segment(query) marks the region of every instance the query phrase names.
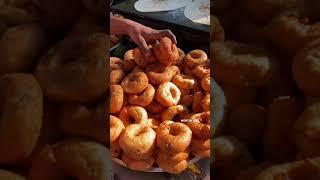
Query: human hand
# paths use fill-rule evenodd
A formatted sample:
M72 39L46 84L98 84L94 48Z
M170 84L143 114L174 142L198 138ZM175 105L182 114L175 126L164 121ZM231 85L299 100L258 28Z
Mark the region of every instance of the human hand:
M162 30L157 30L132 21L128 21L128 26L127 33L130 37L139 47L142 51L144 55L146 58L150 58L151 54L150 49L148 46L149 43L153 43L160 39L164 37L169 37L175 45L177 43L175 35L169 30L168 29Z

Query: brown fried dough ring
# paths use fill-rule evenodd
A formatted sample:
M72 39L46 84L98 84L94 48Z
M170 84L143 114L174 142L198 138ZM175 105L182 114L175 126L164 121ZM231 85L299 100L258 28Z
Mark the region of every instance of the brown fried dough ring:
M43 111L43 95L40 87L35 78L30 74L17 73L15 74L9 74L5 75L0 78L0 125L0 164L14 164L30 156L37 143L41 131Z
M181 93L178 87L172 83L170 82L165 82L167 83L160 84L157 89L156 92L155 99L164 106L169 107L175 105L177 105L180 99Z
M105 59L108 39L107 35L103 33L97 33L86 36L76 37L67 37L45 55L42 58L36 68L35 75L44 93L49 99L65 102L88 102L102 96L106 91L108 87L106 85L108 81L107 63L105 63Z
M188 114L189 112L188 108L186 106L182 105L176 105L174 106L168 107L168 108L164 110L161 114L161 120L164 121L173 120L176 115L184 114Z
M62 106L60 111L61 115L59 126L62 131L67 135L74 136L84 137L106 144L109 139L106 135L108 131L108 127L109 121L107 121L107 103L104 98L103 100L97 103L87 105L75 104L66 104ZM52 123L48 128L52 129ZM49 110L48 116L52 115ZM51 116L47 118L52 118Z
M149 80L152 85L159 85L163 83L171 81L172 77L175 75L180 73L179 68L176 66L164 66L164 65L159 63L155 63L148 66L147 66L146 70Z
M110 113L118 113L121 109L123 105L124 95L124 93L122 87L119 85L111 85L110 88L110 105L111 103L110 109Z
M184 60L186 64L189 68L193 68L198 65L203 63L208 60L208 56L207 55L204 51L197 49L195 50L193 50L188 53L184 58Z
M206 157L210 157L210 139L204 139L192 138L191 145L190 143L191 149L191 153L197 157L202 158Z
M146 108L147 111L151 113L160 113L166 108L163 106L154 99Z
M130 94L139 94L147 87L148 83L148 78L146 74L144 72L140 71L134 71L129 74L122 80L121 85L125 93Z
M148 116L146 111L143 107L135 106L130 106L128 109L128 113L129 117L130 117L134 118L135 122L139 124L145 125L149 124L147 122Z
M189 75L179 74L177 75L176 75L172 78L172 82L178 87L181 89L194 89L198 84L198 82L196 78L192 76Z
M122 69L127 72L128 71L129 71L133 70L136 66L135 60L133 59L128 59L130 60L126 60L122 62Z
M157 130L157 146L163 151L172 153L175 152L181 152L185 151L190 144L192 136L192 132L189 127L182 123L176 122L175 122L168 125L164 125L160 126Z
M114 116L110 115L110 143L112 143L118 140L119 137L122 132L125 128L125 127L120 119Z
M308 40L308 33L311 27L308 23L308 20L304 17L299 17L299 13L292 11L288 11L290 12L285 12L281 14L272 20L270 24L266 27L266 32L267 36L272 44L274 46L290 56L294 55L297 51L301 49ZM280 34L285 34L285 36L281 36Z
M204 63L199 65L198 65L192 70L192 74L197 77L197 78L202 79L202 77L208 74L210 74L210 62L209 60Z
M156 161L159 166L159 167L168 172L172 174L179 174L187 168L188 164L189 163L185 160L183 160L179 162L172 162L169 160L165 158L168 156L158 156Z
M227 41L223 43L217 42L213 44L213 54L214 58L213 65L213 73L216 80L225 83L236 86L245 87L254 87L261 86L267 84L273 75L276 65L275 61L271 58L269 54L263 49L232 41Z
M47 43L47 36L45 33L44 29L40 26L36 24L25 24L9 28L1 35L0 42L0 52L2 60L0 62L0 74L1 76L7 73L23 72L30 71L33 67L34 62L35 64L35 59L42 53Z
M151 127L138 124L132 124L128 126L127 126L123 133L120 136L119 142L120 146L127 155L134 159L138 160L145 159L149 159L153 154L155 148L156 138L156 134L154 130Z
M179 65L183 63L183 61L185 54L183 50L179 48L178 47L179 56L180 57L176 60L172 62L172 65Z
M157 158L169 160L167 161L174 163L178 163L184 160L187 160L189 156L190 152L190 148L187 148L185 151L176 153L170 153L162 151L159 151L157 155Z
M155 161L154 157L151 157L147 159L137 160L130 157L124 153L122 154L122 158L123 162L127 165L127 167L133 170L137 170L141 171L146 170L151 167L153 166L151 165L153 165Z
M110 64L109 67L110 65L110 70L121 69L122 69L122 64L123 60L117 57L110 57L109 60L110 60Z
M124 70L120 69L114 69L116 70L112 70L110 74L110 85L119 84L120 84L122 80L125 76L125 74Z
M178 49L174 43L172 42L170 38L166 37L165 37L161 39L159 43L154 45L153 50L155 56L160 63L165 65L168 66L172 65L173 62L176 62L179 57L179 53Z
M146 88L141 94L137 95L128 95L128 102L133 105L137 105L142 107L146 107L147 106L153 101L155 93L155 91L154 87L150 84L148 84Z
M196 114L195 114L190 117L186 123L186 124L191 130L193 134L199 138L203 139L207 139L210 138L210 112L204 112Z

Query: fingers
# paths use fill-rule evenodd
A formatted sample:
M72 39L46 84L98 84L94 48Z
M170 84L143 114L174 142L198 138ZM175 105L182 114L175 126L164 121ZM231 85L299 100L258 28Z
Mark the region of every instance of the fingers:
M136 42L139 47L143 52L144 55L146 56L150 54L150 50L148 46L146 41L142 35L138 35L138 41Z
M169 30L160 30L159 35L158 39L159 38L160 39L167 36L168 37L171 39L174 44L177 44L177 41L175 35Z

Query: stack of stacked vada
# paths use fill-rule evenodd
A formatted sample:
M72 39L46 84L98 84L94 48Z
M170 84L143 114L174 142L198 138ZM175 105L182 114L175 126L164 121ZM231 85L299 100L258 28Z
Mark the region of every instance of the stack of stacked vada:
M95 180L107 179L107 135L106 96L108 78L106 60L109 39L104 29L103 22L106 6L101 7L106 1L95 1L87 0L83 2L75 0L65 1L56 1L44 0L38 1L17 0L13 1L0 1L0 52L1 56L0 71L0 179L43 180L72 179Z
M204 51L200 50L193 50L186 54L173 43L168 37L164 37L158 43L150 45L153 51L151 58L145 59L140 49L136 48L126 52L123 59L110 56L110 139L111 157L121 159L131 169L145 171L152 167L160 167L165 171L174 174L179 174L187 168L188 162L192 157L197 157L202 158L210 156L210 61Z
M314 179L320 179L319 127L320 121L319 86L320 34L318 1L292 0L279 1L273 0L263 0L259 1L249 0L216 0L212 17L213 31L211 42L211 54L215 78L214 105L213 111L217 114L214 124L213 155L212 166L214 179L223 180L235 179L240 180Z

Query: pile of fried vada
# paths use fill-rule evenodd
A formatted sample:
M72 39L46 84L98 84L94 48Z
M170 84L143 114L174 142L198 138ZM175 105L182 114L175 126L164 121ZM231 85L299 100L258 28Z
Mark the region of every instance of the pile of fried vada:
M106 97L108 77L106 62L109 39L104 26L106 3L102 1L82 0L55 1L45 0L38 1L28 0L0 1L0 54L1 58L0 67L0 179L31 180L47 180L70 179L95 180L108 179L107 174L107 132Z
M319 127L320 121L320 42L320 12L316 10L319 6L319 1L293 0L278 1L274 0L262 0L258 1L252 0L216 0L211 17L212 22L211 55L213 65L214 87L213 97L214 103L213 111L216 116L214 120L213 157L212 162L213 178L219 180L267 180L290 179L320 179Z
M117 158L122 160L128 168L141 171L146 171L153 167L158 167L169 173L178 174L184 171L188 166L188 161L195 157L201 158L210 157L210 61L207 55L204 51L198 49L190 51L186 54L171 41L168 37L164 37L158 43L150 45L152 49L152 56L146 60L139 48L132 49L127 51L122 59L110 56L110 149L112 158Z

